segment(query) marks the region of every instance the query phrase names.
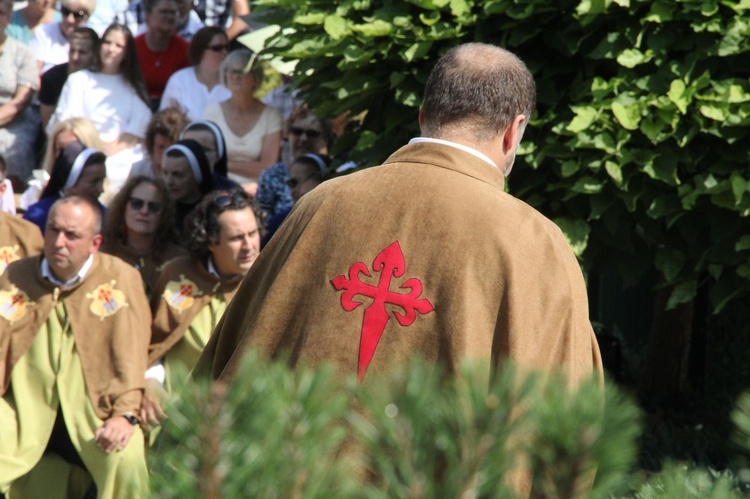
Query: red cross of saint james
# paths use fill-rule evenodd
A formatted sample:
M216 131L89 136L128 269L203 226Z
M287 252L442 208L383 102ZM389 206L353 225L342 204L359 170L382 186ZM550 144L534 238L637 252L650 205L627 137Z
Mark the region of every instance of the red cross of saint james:
M354 300L356 295L372 298L372 303L365 309L360 339L358 362L358 381L361 382L390 317L385 305L390 304L401 308L405 313L394 312L397 321L403 326L409 326L415 321L417 312L424 315L435 309L428 299L418 297L422 292L422 282L416 278L410 278L397 288L409 292L401 293L390 290L392 277L401 278L405 273L405 260L398 241L395 241L375 256L372 267L374 272L380 272L379 282L375 285L361 281L360 273L372 278L367 265L362 262L355 263L349 268L348 277L341 275L332 279L331 283L336 290L344 291L341 297L341 304L345 311L352 311L364 302Z

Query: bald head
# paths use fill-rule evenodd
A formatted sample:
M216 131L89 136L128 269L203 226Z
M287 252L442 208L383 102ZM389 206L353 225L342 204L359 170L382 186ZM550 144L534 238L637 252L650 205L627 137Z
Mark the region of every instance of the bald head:
M488 44L470 43L455 47L447 52L438 62L428 78L422 109L422 134L427 137L448 138L455 133L472 136L478 143L491 140L510 126L516 116L523 115L527 121L534 108L536 88L533 77L524 63L511 52Z

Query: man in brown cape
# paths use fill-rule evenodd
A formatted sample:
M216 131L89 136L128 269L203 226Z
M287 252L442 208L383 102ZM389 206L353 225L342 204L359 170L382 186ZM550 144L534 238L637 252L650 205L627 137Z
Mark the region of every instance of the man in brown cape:
M0 444L0 495L10 490L13 497L81 497L93 479L99 497L145 497L148 493L148 476L146 468L143 437L135 415L140 408L150 331L150 310L137 271L117 258L99 254L101 222L100 210L93 202L73 196L59 200L52 206L46 227L43 255L12 262L0 279Z
M419 118L422 135L393 154L383 165L330 181L303 197L253 266L195 368L218 379L232 378L245 351L254 347L272 356L288 352L291 364L332 363L342 373L356 373L361 383L376 382L380 372L417 354L453 369L466 357L496 364L509 357L525 368L561 371L574 384L602 369L599 351L589 319L585 285L580 267L563 234L550 220L504 191L504 183L535 102L535 83L525 64L509 51L485 44L464 44L449 51L437 64L429 78Z
M42 238L38 227L16 216L0 211L0 276L10 263L19 259L41 253L42 247ZM0 155L0 200L3 196L7 187L5 183L6 165L4 159Z

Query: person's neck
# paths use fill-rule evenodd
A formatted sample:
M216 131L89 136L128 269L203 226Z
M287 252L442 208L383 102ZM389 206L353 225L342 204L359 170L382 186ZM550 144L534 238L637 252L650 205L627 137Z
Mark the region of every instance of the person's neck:
M160 52L166 51L170 44L172 36L172 32L165 32L157 30L152 30L148 29L145 34L145 41L148 48L153 51Z
M187 196L179 200L178 201L183 204L188 205L197 203L201 198L201 193L199 190L192 194Z
M126 247L138 255L143 255L149 253L153 247L153 239L152 235L130 233L126 239Z
M212 70L202 67L199 63L195 68L196 79L201 83L205 85L210 91L213 87L219 84L219 69Z
M236 110L240 112L246 112L255 110L262 106L262 103L256 99L253 95L237 94L233 93L231 98L227 102L231 108Z

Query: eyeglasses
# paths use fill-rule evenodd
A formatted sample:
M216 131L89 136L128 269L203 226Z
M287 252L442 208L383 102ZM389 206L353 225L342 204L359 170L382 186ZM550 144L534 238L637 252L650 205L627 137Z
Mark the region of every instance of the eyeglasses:
M221 44L217 45L213 45L207 46L207 49L217 53L227 51L229 51L229 44Z
M242 207L250 202L249 196L246 193L237 191L238 192L231 192L233 193L225 192L219 195L213 199L213 203L217 208L223 209L229 206L234 203Z
M287 182L288 186L292 189L296 188L296 187L310 179L315 177L319 174L312 174L300 179L294 178L290 178Z
M86 18L90 15L84 10L74 11L62 5L61 10L61 14L63 18L65 18L72 14L75 20L80 20Z
M300 136L304 134L310 139L315 139L321 136L321 132L317 130L313 129L305 129L297 127L289 127L289 131L292 135L296 136Z
M233 69L228 69L226 70L226 74L227 76L238 77L248 76L249 74L244 72L242 69L231 68Z
M128 202L133 210L140 211L145 205L150 213L158 214L162 211L163 207L162 203L157 202L153 201L147 201L143 199L135 197L129 197Z

